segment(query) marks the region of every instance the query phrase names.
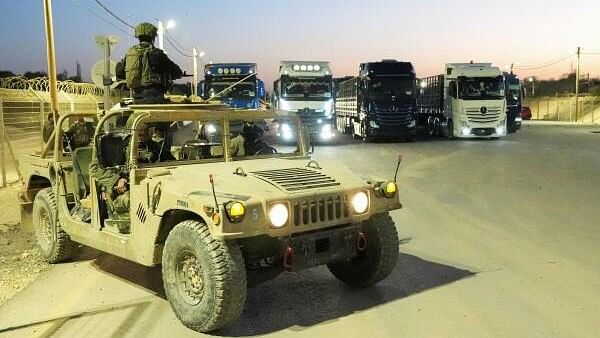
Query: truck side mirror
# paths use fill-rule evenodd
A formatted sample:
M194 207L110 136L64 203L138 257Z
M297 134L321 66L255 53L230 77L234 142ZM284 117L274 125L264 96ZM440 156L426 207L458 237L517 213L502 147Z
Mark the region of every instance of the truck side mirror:
M457 85L455 81L451 81L449 84L449 86L448 95L454 98L457 98Z

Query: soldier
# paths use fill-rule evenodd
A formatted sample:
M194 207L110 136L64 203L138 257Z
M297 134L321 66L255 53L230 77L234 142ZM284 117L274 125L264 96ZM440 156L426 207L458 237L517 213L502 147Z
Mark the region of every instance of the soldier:
M137 103L160 103L166 101L164 95L171 80L181 78L183 74L180 68L174 62L170 60L162 50L154 47L154 41L157 34L157 28L153 25L144 21L135 28L135 36L139 39L140 43L130 48L123 59L117 66L117 77L121 79L125 79L129 88L133 90L133 96Z
M74 150L80 147L85 147L90 145L94 132L94 125L90 122L86 122L82 116L79 116L76 122L72 124L69 128L65 133L70 139L70 143L72 150Z
M51 113L47 115L47 119L44 126L43 133L43 138L44 142L47 142L54 131L54 123L53 114Z
M149 127L141 126L137 133L138 149L138 154L137 159L138 163L151 163L175 160L168 148L167 138L161 135L159 139L159 143L152 138L152 134Z
M120 220L129 220L129 209L130 205L128 180L127 175L114 168L104 168L95 158L90 165L90 175L96 179L100 186L102 198L106 202L109 213L108 218ZM129 225L124 226L120 226L119 231L122 233L129 233Z

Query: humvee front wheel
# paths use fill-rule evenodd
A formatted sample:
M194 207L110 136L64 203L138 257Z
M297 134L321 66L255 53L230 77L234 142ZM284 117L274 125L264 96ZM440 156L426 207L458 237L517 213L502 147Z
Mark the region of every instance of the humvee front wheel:
M57 211L56 202L52 188L46 188L38 192L34 200L33 209L33 221L37 242L44 258L49 263L56 263L64 261L71 257L75 248L75 243L71 241L69 235L61 228L60 223L57 219Z
M399 241L397 231L394 222L387 212L375 215L363 223L363 230L367 239L366 248L355 257L344 261L333 262L328 264L329 269L335 277L350 286L361 288L370 286L384 279L391 273L397 262L399 249Z
M242 254L237 242L216 239L211 236L208 226L198 221L189 220L177 224L168 235L163 252L162 263L162 272L165 291L172 308L176 315L184 325L193 330L201 332L207 332L219 329L238 318L242 311L245 303L247 285L245 268Z

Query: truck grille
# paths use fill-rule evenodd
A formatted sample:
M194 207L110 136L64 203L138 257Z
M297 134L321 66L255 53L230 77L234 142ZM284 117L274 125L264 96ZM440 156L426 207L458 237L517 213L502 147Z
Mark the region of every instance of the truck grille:
M411 122L412 118L412 113L410 107L401 106L401 107L392 106L390 107L376 107L375 114L379 123L387 125L407 125Z
M316 171L304 168L289 168L287 169L271 170L251 172L255 176L279 187L284 190L292 192L310 189L337 186L341 185L335 179Z
M501 112L501 108L488 108L486 113L483 115L480 108L474 108L472 109L466 109L467 118L469 122L480 123L485 123L498 122L500 118Z
M322 196L316 199L305 199L294 201L292 201L293 222L295 226L309 225L321 222L328 222L341 220L350 216L349 206L344 195L333 195L331 196Z

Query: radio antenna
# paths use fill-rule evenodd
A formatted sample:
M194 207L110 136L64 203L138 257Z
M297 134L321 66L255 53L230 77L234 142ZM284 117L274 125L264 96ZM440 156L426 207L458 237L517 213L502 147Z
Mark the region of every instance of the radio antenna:
M209 174L209 178L212 189L213 197L214 197L215 207L216 213L219 213L219 208L215 191L213 175L211 174Z
M398 157L397 164L394 177L394 182L398 181L397 180L397 176L400 164L401 164L402 159L402 155L401 153Z

